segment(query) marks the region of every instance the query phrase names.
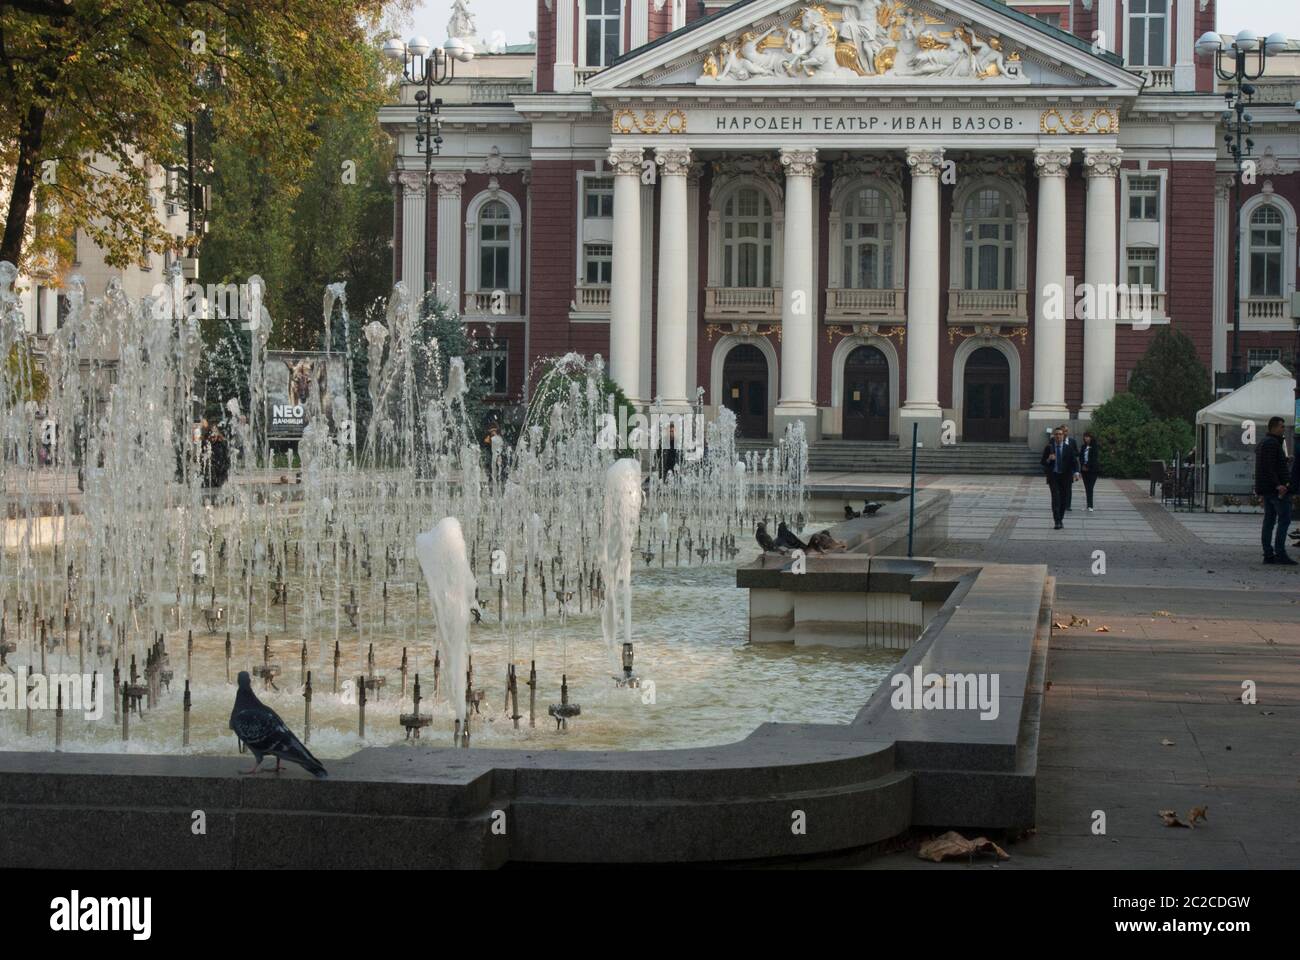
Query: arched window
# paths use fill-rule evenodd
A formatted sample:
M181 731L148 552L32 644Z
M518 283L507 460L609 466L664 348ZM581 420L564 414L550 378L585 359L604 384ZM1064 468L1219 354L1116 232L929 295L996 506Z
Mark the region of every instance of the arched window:
M892 202L882 191L868 186L855 191L845 202L841 223L843 250L843 287L847 289L884 289L893 287L893 226L894 214Z
M963 212L963 266L964 288L970 290L1007 290L1016 288L1016 209L1010 199L997 187L983 187L968 197Z
M484 204L479 212L479 291L511 290L511 232L512 220L509 208L502 201L496 200Z
M1284 232L1284 219L1280 210L1274 204L1263 204L1250 215L1248 237L1249 261L1249 297L1279 297L1283 296Z
M725 202L722 219L723 233L723 286L734 288L766 288L772 286L774 238L773 212L771 203L763 192L753 187L742 187L734 192Z

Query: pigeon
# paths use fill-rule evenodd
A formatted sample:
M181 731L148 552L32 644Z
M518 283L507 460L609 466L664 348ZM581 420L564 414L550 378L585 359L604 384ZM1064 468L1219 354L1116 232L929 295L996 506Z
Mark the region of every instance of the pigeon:
M240 773L256 774L266 754L276 756L276 772L280 771L282 759L298 764L318 778L327 777L326 770L273 710L261 702L252 690L250 673L242 670L238 676L238 689L229 724L241 742L251 750L256 760L253 768Z
M882 508L884 504L877 502L867 501L864 505L862 515L868 517L872 516Z
M807 544L794 534L783 521L778 524L778 533L776 541L779 545L792 549L807 550Z
M756 533L756 540L765 553L770 552L786 552L784 548L774 542L768 533L764 522L759 522Z
M844 509L845 520L852 520L861 517L861 513L853 510L850 504L845 504Z
M846 549L846 544L837 540L827 531L820 531L812 535L809 539L808 544L809 548L820 553Z

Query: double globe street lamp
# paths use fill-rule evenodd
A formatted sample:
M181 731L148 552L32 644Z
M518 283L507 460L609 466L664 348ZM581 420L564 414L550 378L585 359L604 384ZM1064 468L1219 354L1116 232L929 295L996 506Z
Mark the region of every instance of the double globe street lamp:
M1241 309L1241 261L1242 233L1240 192L1246 166L1255 145L1251 137L1253 117L1248 109L1256 90L1253 82L1264 75L1268 58L1285 52L1288 42L1284 34L1275 31L1262 41L1253 31L1241 30L1227 41L1217 32L1207 32L1195 43L1196 54L1203 56L1213 56L1215 73L1219 81L1228 85L1224 95L1227 107L1222 116L1225 131L1224 140L1235 166L1232 198L1234 222L1233 271L1230 290L1233 306L1232 356L1230 376L1225 386L1235 389L1243 385L1245 380L1240 351Z
M474 57L474 48L468 41L454 38L447 40L441 48L434 48L424 36L415 36L404 42L397 38L389 39L382 48L383 54L392 61L401 64L404 82L424 87L415 93L416 115L416 150L424 155L426 174L430 173L433 157L440 153L442 143L440 113L443 100L432 96L433 87L448 84L454 79L454 62L469 63Z

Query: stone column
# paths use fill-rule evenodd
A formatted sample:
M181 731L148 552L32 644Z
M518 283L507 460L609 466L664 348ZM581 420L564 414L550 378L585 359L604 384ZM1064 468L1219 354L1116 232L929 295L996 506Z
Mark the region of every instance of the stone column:
M899 413L899 444L906 449L911 445L913 424L918 425L918 442L927 447L937 446L940 439L942 412L938 399L939 325L940 299L940 178L943 160L942 149L909 149L906 160L912 174L909 222L906 358L906 399Z
M1216 178L1214 210L1214 240L1213 307L1212 374L1227 371L1230 367L1228 342L1229 320L1231 313L1230 287L1231 283L1231 231L1233 227L1230 200L1235 174L1218 174Z
M804 421L809 441L818 438L818 414L813 392L814 282L813 218L814 214L813 188L816 160L816 149L782 149L781 162L786 172L780 383L779 401L775 413L775 432L780 435L787 424L795 420Z
M664 407L675 412L687 407L688 325L688 253L689 235L687 178L690 167L690 150L685 148L661 148L656 149L656 160L660 170L660 221L657 336L657 394Z
M401 171L397 176L402 188L402 241L401 276L413 303L418 304L423 297L426 287L427 182L425 173L417 171Z
M571 93L575 86L575 73L574 56L576 23L575 0L554 0L556 23L555 29L556 43L556 57L554 69L554 90L558 93Z
M632 403L640 404L640 354L642 238L641 233L641 184L643 153L641 148L616 148L609 149L608 160L615 177L613 256L611 290L609 375L622 389Z
M436 286L437 294L457 313L464 313L461 294L462 265L461 260L463 229L462 206L462 190L467 178L463 173L446 172L435 174L433 179L438 189L437 215Z
M1122 155L1119 149L1087 148L1084 152L1084 169L1087 180L1085 265L1084 279L1091 292L1089 312L1084 319L1085 352L1083 378L1083 402L1078 419L1089 420L1093 410L1114 394L1116 342L1116 298L1111 295L1117 282L1116 186Z
M1037 148L1034 152L1035 169L1039 179L1037 210L1036 289L1034 299L1034 389L1027 440L1032 449L1042 447L1046 430L1070 418L1064 399L1066 356L1065 302L1073 299L1074 290L1066 290L1066 184L1071 158L1070 148Z
M1194 0L1176 0L1176 16L1172 19L1176 26L1176 33L1173 39L1173 87L1176 92L1193 92L1196 87L1196 67L1194 58L1195 28Z

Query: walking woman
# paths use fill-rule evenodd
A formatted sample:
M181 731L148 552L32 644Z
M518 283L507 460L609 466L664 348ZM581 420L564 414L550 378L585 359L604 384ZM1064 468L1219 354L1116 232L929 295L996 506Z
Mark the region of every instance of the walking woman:
M1094 486L1100 474L1100 459L1099 448L1095 436L1090 432L1084 432L1083 437L1083 445L1079 455L1080 471L1086 492L1087 504L1087 510L1092 513L1094 509Z

